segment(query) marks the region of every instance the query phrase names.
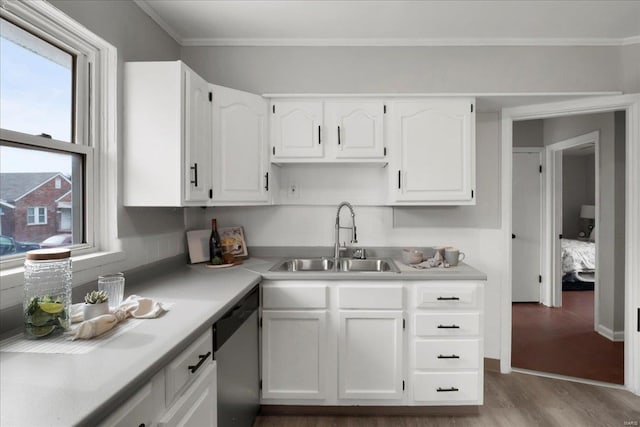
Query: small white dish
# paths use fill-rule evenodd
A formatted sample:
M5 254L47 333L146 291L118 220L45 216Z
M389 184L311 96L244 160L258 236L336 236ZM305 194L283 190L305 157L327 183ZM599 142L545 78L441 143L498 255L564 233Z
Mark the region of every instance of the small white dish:
M409 265L413 264L417 264L423 261L423 251L413 248L406 248L402 250L402 259L404 263Z

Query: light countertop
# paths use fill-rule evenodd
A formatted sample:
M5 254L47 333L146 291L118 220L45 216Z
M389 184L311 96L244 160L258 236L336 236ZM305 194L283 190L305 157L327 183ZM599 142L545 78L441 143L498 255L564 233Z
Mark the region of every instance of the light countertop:
M0 352L0 425L5 426L53 426L94 425L127 400L129 396L142 386L224 314L263 278L273 280L315 280L326 279L341 280L362 279L403 280L485 280L487 275L465 264L447 269L416 270L396 261L401 273L276 273L267 271L281 258L251 258L241 265L223 269L210 269L202 265L186 265L149 271L139 283L126 288L125 295L136 294L172 304L169 312L159 318L145 321L123 334L105 342L86 354L55 354Z

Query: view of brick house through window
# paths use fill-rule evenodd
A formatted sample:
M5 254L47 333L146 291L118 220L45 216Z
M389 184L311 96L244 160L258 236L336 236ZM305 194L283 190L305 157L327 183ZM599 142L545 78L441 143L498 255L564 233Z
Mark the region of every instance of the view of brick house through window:
M53 40L45 40L5 19L0 19L0 128L3 132L0 141L0 256L7 256L42 247L66 246L83 241L82 231L84 206L82 198L85 159L75 146L79 137L74 131L76 120L74 103L77 59L74 55L58 47Z

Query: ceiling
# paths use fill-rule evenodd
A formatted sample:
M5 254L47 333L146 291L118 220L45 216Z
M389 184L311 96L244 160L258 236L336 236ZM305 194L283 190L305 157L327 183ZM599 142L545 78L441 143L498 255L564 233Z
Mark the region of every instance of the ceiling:
M381 1L363 0L214 0L133 0L180 44L187 46L202 45L217 46L442 46L465 45L620 45L640 43L640 1L517 0L489 1L478 0L420 1L390 0Z

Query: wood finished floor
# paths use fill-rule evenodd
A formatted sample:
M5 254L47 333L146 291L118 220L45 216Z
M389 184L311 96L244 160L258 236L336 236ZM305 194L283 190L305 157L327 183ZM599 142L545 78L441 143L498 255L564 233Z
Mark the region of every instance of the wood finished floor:
M593 307L594 291L564 291L563 296L563 308L550 308L537 303L514 303L512 307L512 366L525 369L545 372L617 384L624 384L624 342L611 342L593 330Z
M328 427L332 426L357 427L376 426L381 427L457 426L518 427L538 426L551 427L584 426L640 426L640 398L627 391L517 373L505 375L489 370L485 370L485 404L479 408L478 414L453 416L259 416L253 427Z

